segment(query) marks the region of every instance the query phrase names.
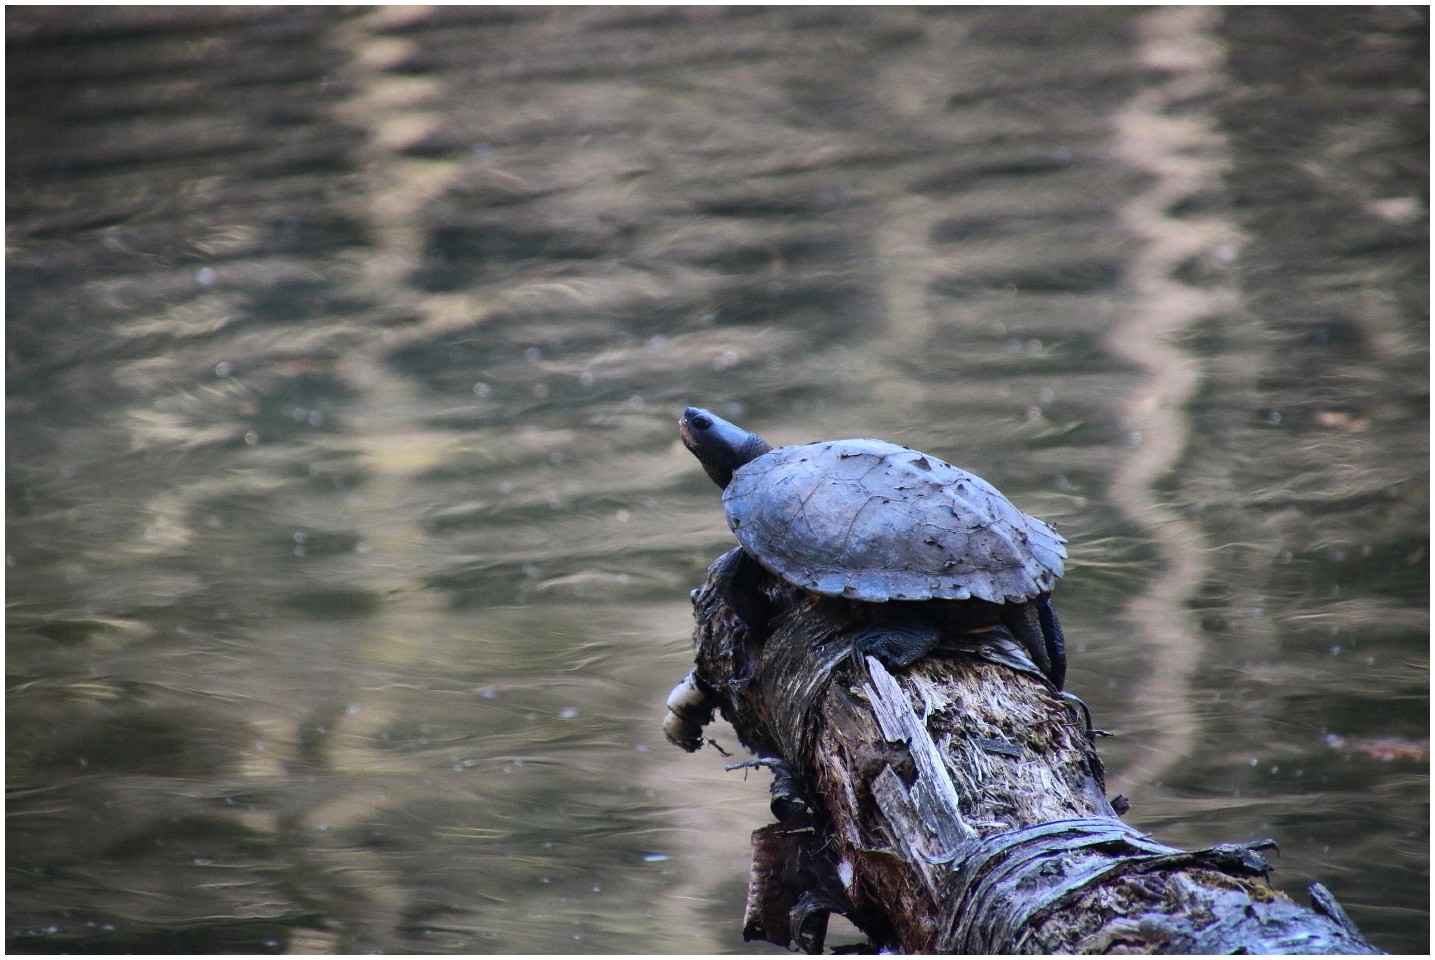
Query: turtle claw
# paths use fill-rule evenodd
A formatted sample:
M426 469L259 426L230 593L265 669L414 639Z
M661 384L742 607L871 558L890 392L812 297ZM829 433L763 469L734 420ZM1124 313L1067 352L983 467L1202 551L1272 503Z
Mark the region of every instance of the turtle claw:
M1075 705L1079 708L1084 719L1085 727L1085 733L1090 740L1099 737L1113 737L1114 734L1106 730L1094 728L1090 709L1080 698L1073 694L1065 691L1058 691L1058 695L1062 700Z

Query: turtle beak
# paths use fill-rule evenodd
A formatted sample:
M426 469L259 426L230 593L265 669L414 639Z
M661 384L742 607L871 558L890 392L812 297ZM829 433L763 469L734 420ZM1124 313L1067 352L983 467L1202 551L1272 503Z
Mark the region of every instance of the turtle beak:
M725 488L732 476L739 450L747 435L737 427L701 408L688 407L679 421L680 436L685 447L699 460L707 474L720 487Z
M694 449L701 441L701 432L712 427L714 420L713 416L703 409L694 407L686 407L678 423L681 435L689 449Z

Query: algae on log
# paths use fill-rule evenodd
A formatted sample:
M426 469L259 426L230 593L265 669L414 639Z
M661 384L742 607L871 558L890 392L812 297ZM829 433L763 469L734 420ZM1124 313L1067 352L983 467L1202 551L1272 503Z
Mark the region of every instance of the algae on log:
M720 557L695 595L695 668L669 698L668 739L690 751L703 745L702 728L719 709L760 764L774 769L772 810L778 822L756 831L744 936L821 953L830 912L844 914L881 950L907 952L1005 953L1375 953L1323 886L1311 886L1312 907L1302 907L1268 885L1267 840L1185 852L1158 843L1122 822L1105 792L1103 769L1082 709L1049 686L1002 627L943 639L940 651L892 674L877 659L853 655L853 633L866 628L849 601L817 597L768 578L755 605L781 612L751 629L729 606L713 583Z

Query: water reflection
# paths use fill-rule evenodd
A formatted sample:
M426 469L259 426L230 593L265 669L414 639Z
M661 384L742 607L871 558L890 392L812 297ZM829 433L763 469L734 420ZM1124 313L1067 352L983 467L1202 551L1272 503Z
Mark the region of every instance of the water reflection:
M1423 951L1428 519L1424 239L1417 41L1424 28L1394 9L1349 15L1329 31L1277 10L1142 14L1118 9L422 10L108 8L79 16L36 8L10 17L7 556L9 947L29 951L693 952L738 949L748 832L766 821L765 790L661 742L662 699L688 663L688 591L729 538L712 487L675 440L675 411L698 402L784 443L863 433L915 444L994 481L1025 511L1060 522L1074 558L1058 596L1073 651L1071 685L1121 734L1105 753L1138 823L1177 845L1277 836L1285 888L1320 878L1383 948ZM1328 736L1409 740L1413 754L1337 749ZM1159 342L1138 320L1171 322L1155 360L1138 352ZM1333 64L1304 87L1300 63Z

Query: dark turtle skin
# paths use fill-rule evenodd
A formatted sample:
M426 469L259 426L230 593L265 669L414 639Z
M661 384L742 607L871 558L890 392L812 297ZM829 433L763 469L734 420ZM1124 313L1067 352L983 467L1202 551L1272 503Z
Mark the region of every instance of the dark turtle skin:
M702 408L688 407L679 422L681 441L722 489L727 522L743 546L718 564L720 589L734 611L750 628L763 629L774 612L757 586L760 567L786 584L820 595L853 601L870 626L857 634L857 648L895 666L905 665L932 651L945 631L970 632L1000 624L1008 629L1058 691L1064 685L1065 643L1049 594L1063 571L1064 541L1048 523L1022 513L986 481L927 454L880 440L852 439L777 448Z

